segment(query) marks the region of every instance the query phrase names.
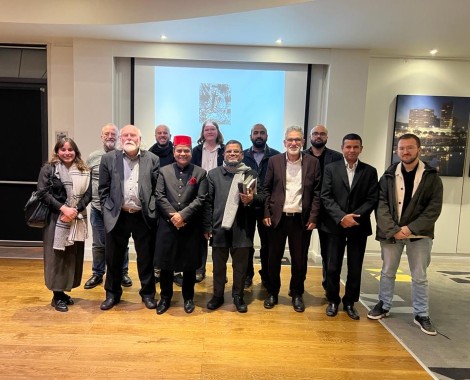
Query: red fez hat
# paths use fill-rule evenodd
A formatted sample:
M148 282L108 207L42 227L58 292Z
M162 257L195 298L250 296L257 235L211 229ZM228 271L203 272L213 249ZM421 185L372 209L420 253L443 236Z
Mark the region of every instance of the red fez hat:
M190 136L182 135L176 135L178 136L174 136L173 144L174 146L181 145L185 145L190 147L192 146L191 142L191 138Z

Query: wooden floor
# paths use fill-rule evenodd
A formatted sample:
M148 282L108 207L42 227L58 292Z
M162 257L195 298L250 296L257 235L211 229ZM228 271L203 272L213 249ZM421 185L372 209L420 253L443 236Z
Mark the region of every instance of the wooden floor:
M104 312L98 308L105 295L102 285L89 291L79 287L70 292L76 303L67 313L56 312L50 305L51 293L44 287L42 260L0 259L0 344L0 377L11 379L53 378L176 379L425 379L432 378L401 345L393 338L381 324L366 318L366 310L358 303L361 321L352 321L342 310L335 319L325 316L325 303L320 283L320 268L309 268L304 299L308 309L303 313L295 313L286 294L290 268L283 267L282 276L283 286L279 300L280 304L270 311L263 308L264 292L256 275L254 287L245 295L250 308L246 314L237 313L230 299L231 280L227 285L224 306L216 311L208 311L205 306L211 295L212 276L196 286L196 311L188 316L183 310L180 289L176 287L172 305L168 312L161 316L145 308L139 298L135 263L131 263L131 276L134 281L134 287L125 289L121 303L111 310ZM90 263L86 261L83 281L87 279L91 272Z

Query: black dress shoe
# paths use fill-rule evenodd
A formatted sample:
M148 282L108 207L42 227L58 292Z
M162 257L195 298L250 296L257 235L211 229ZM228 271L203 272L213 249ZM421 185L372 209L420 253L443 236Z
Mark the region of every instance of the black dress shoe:
M330 317L333 317L337 315L338 311L338 304L333 303L329 302L327 307L326 310L326 315Z
M222 297L213 296L209 302L207 304L207 308L210 310L215 310L222 306L224 302L224 298Z
M344 305L344 310L351 319L355 320L359 320L360 318L360 316L356 308L352 305Z
M201 282L205 279L206 275L203 273L196 273L196 283L200 283Z
M195 305L192 299L189 299L184 301L184 311L189 314L190 313L192 313L195 309Z
M119 300L117 300L111 297L107 298L101 303L100 308L102 310L108 310L112 308L117 304L119 303Z
M247 310L247 306L243 298L243 296L237 295L235 295L234 298L234 303L238 312L241 313L246 313L248 309Z
M155 309L157 306L157 300L154 298L149 297L146 297L142 298L142 301L145 305L147 309Z
M160 315L164 313L169 309L171 300L162 298L159 302L156 308L156 312L159 316Z
M85 289L91 289L95 287L103 282L103 277L99 275L93 274L87 282L85 283L84 288Z
M67 306L68 305L74 305L74 300L68 295L64 293L64 297L63 299Z
M133 283L131 279L128 275L129 274L123 274L121 282L122 286L126 287L130 287L134 284Z
M69 310L65 301L61 299L56 300L54 297L51 302L51 306L55 308L56 311L62 312L66 312Z
M305 305L301 296L294 296L292 299L292 303L293 307L296 312L304 312L305 310Z
M264 308L268 309L272 309L277 303L278 305L278 296L276 296L271 294L265 299L264 304Z

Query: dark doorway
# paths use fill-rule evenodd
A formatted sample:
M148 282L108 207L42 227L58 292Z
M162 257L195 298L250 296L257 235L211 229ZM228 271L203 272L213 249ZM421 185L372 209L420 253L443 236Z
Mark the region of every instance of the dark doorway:
M2 167L0 174L0 197L3 201L2 214L2 228L0 228L0 245L42 245L42 230L31 228L25 225L23 209L24 205L31 194L35 189L40 168L47 159L47 91L46 80L37 80L32 83L9 82L0 80L0 111L4 132L2 148L0 152L0 160Z

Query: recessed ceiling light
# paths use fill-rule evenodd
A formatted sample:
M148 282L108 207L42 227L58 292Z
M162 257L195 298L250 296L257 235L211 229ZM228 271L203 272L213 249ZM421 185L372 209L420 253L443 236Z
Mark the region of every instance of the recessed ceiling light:
M161 40L166 40L167 38L167 36L162 34L160 37Z
M275 41L276 44L281 45L283 41L281 40L283 39L279 38Z
M437 49L431 49L429 53L434 56L435 55L439 52L438 51Z

